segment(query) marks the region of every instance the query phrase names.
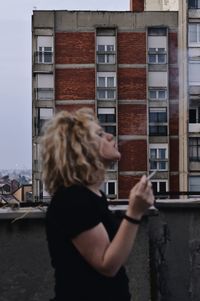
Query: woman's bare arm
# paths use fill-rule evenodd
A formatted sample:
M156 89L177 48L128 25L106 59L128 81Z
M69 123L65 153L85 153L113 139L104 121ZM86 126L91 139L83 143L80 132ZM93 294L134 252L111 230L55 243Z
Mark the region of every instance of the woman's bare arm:
M73 239L72 241L74 245L86 261L95 269L100 273L104 275L109 277L113 277L124 263L125 263L130 253L134 243L136 236L138 228L138 224L133 224L124 219L121 224L113 240L110 242L107 232L102 223L98 224L97 226L82 233ZM144 213L154 202L154 198L150 183L144 175L141 180L134 186L130 193L129 200L129 207L128 205L127 213L130 217L140 219Z

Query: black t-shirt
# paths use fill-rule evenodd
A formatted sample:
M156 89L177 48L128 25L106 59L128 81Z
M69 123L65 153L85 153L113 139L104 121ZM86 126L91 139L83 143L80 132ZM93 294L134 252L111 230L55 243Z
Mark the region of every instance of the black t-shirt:
M128 279L123 266L114 277L107 277L97 272L93 267L88 264L71 242L71 239L75 237L82 232L92 228L102 222L108 233L110 240L112 240L117 230L117 225L114 221L114 216L109 210L105 195L99 196L83 186L74 185L70 187L60 187L53 197L46 214L46 228L47 238L52 264L55 270L55 286L56 300L63 301L130 301L130 296L128 286Z

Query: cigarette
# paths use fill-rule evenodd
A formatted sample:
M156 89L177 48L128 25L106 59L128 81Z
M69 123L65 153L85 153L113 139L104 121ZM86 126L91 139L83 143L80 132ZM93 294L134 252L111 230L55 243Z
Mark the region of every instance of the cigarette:
M156 174L157 170L154 170L147 178L147 180L149 180Z

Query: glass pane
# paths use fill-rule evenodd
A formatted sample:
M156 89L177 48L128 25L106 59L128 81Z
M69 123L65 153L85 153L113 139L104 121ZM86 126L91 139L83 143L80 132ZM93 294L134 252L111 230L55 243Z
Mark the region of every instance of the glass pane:
M149 52L156 52L156 48L149 48Z
M98 77L98 87L105 87L106 86L105 83L105 77Z
M162 149L164 148L160 149L159 147L158 151L158 155L159 159L166 159L166 149Z
M52 61L52 53L48 52L44 52L44 62L47 63L51 63Z
M114 77L107 77L107 87L114 87Z
M106 97L106 91L104 90L98 90L97 93L97 97L100 99L105 99Z
M166 162L165 161L161 161L157 163L159 163L159 170L166 170Z
M115 194L115 183L113 182L108 182L108 194Z
M114 64L115 62L115 56L113 55L107 55L107 63Z
M157 182L152 182L152 188L155 195L158 191L157 190Z
M156 63L156 54L149 54L149 63Z
M99 113L98 118L101 124L102 123L106 122L106 114L100 114Z
M189 112L189 123L196 123L196 109L190 109Z
M114 99L115 97L115 91L113 90L107 90L107 98L110 99Z
M158 121L157 114L159 113L155 112L150 112L149 115L149 121L152 122L157 122Z
M159 90L158 93L158 98L161 99L166 99L166 91L164 90Z
M158 129L158 135L162 136L166 136L167 134L167 126L159 126Z
M189 42L197 42L197 25L195 24L189 24Z
M107 45L107 51L114 51L114 45Z
M156 159L157 157L157 149L155 148L151 148L150 151L150 158L152 159Z
M167 122L167 116L166 112L159 112L158 115L158 122Z
M166 192L166 182L159 182L159 191L162 193Z
M103 126L103 127L105 131L106 132L111 134L115 136L116 136L116 127L114 126Z
M158 63L165 63L166 61L166 55L164 54L158 54Z
M154 170L157 169L157 162L155 161L150 161L150 170Z
M158 48L158 53L162 53L165 52L165 48Z
M100 63L105 63L105 55L103 54L99 55L99 53L97 57L97 62Z
M98 45L97 48L98 51L105 51L105 45Z
M52 52L52 47L44 47L44 52Z
M152 99L156 99L156 91L154 90L150 90L149 93L149 98Z
M196 0L189 0L188 4L188 8L196 8Z
M114 114L106 114L106 121L109 122L114 122L112 123L116 122L116 119Z
M150 126L149 129L149 134L150 136L154 136L158 134L158 130L156 126Z

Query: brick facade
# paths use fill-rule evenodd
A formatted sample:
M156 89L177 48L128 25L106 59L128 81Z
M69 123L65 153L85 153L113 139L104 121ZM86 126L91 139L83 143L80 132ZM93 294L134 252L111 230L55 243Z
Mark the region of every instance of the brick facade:
M146 118L147 114L146 109L146 105L142 105L124 104L120 104L118 108L118 131L119 135L146 135L147 133L147 127Z
M146 64L146 34L145 32L139 33L135 32L131 33L130 32L124 33L126 32L121 32L119 33L118 34L117 41L118 59L118 63L121 64Z
M56 99L59 100L82 100L80 99L89 100L94 100L95 98L95 69L86 68L84 69L56 69L55 74L55 85Z
M169 156L170 162L169 160L170 171L177 171L178 173L179 167L179 140L178 138L176 139L170 139L169 148L170 146L170 152Z
M137 176L123 176L119 175L119 198L122 199L128 199L130 191L135 184L139 181L141 177Z
M94 48L95 40L95 33L83 32L70 32L66 33L56 33L55 38L55 59L56 64L94 64L95 62L95 46Z
M146 99L146 69L144 68L122 68L124 69L119 68L118 71L118 96L119 100L128 100L135 99L140 100Z
M119 162L119 170L122 171L146 171L147 169L147 144L146 140L131 140L129 141L120 141L119 144L119 151L121 152L122 156Z
M134 12L143 12L144 10L144 0L130 0L130 10Z

